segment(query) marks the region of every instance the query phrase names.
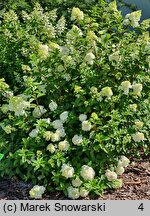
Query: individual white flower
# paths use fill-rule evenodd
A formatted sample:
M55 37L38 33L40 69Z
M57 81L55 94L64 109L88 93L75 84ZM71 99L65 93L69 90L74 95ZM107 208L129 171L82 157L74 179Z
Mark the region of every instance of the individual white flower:
M39 47L38 52L39 56L43 59L46 59L48 57L49 53L48 51L49 51L48 47L49 46L45 45L40 44Z
M45 191L45 187L41 186L35 185L29 192L30 197L33 198L38 199L42 198L42 195Z
M72 142L76 145L80 145L83 141L82 135L74 135L73 139L72 137Z
M108 181L113 181L117 179L117 174L113 171L107 170L105 174L106 178L107 176Z
M76 178L72 180L72 185L75 187L79 187L82 183L82 182L79 177L76 177Z
M84 179L85 180L90 180L94 179L95 173L94 169L93 168L86 165L83 165L81 168L80 174Z
M128 95L130 87L131 89L132 87L132 86L130 82L128 81L123 81L121 84L120 89L123 90L123 94Z
M62 122L63 123L67 120L68 116L68 111L64 111L64 112L60 114L60 119Z
M37 136L39 132L39 129L37 128L33 129L29 134L29 136L33 138Z
M135 127L138 128L142 128L144 124L143 122L137 120L136 122L135 120Z
M58 146L59 150L63 151L67 151L70 146L67 140L66 140L59 142Z
M28 107L30 107L30 103L25 101L22 97L18 96L14 96L10 98L9 103L9 109L10 111L14 111L16 116L23 115L25 114L25 109Z
M113 94L113 93L110 87L105 87L103 88L102 88L101 92L101 96L109 97L107 98L110 99Z
M85 197L88 196L89 192L88 190L87 190L83 187L81 187L80 190L80 195L81 197Z
M55 146L53 144L49 144L47 147L47 150L51 152L52 153L54 153L56 149L55 150Z
M87 115L83 114L80 114L79 116L79 120L82 122L86 120L87 120Z
M52 111L56 110L58 106L57 103L52 100L50 104L49 105L50 110Z
M85 131L90 131L92 127L91 123L90 122L86 120L87 121L83 121L82 124L82 130Z
M118 166L115 171L117 175L122 175L123 174L125 170L124 167L120 166Z
M62 177L63 175L65 178L69 178L73 177L74 172L74 168L72 166L65 164L63 164L61 168Z
M68 192L68 197L72 199L78 199L80 195L79 193L79 189L77 188L75 188L71 186L70 187L69 186L67 190Z
M136 112L137 108L137 104L130 104L130 106L129 106L131 110L132 111Z
M32 113L35 118L40 118L43 114L47 112L47 110L43 107L45 106L39 105L35 107Z
M95 62L93 60L95 59L95 55L94 54L90 52L91 53L87 53L85 57L85 61L89 64L91 65Z
M61 128L57 129L55 133L61 138L61 137L65 137L66 135L64 128Z
M119 166L122 167L127 167L129 165L130 161L127 157L123 156L121 156L121 158L118 162L118 168Z
M49 131L45 131L43 135L43 139L44 137L46 141L49 141L51 138L53 134L53 132Z
M56 129L58 129L63 128L63 124L61 120L58 119L52 122L52 126Z
M83 12L78 8L74 7L73 7L71 15L71 20L77 20L78 21L83 20L84 16Z
M134 94L139 96L141 93L143 86L142 88L142 84L138 83L140 84L136 84L132 85L133 91Z
M53 142L57 142L60 141L61 138L60 134L56 133L53 133L51 137L51 141Z
M144 139L144 134L140 132L136 132L136 133L132 135L133 140L136 142L140 142L144 140L145 138Z

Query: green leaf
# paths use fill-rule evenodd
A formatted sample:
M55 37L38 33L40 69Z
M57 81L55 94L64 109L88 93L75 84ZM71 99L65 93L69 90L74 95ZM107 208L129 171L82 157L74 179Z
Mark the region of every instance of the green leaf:
M0 154L0 159L1 161L4 156L4 154Z

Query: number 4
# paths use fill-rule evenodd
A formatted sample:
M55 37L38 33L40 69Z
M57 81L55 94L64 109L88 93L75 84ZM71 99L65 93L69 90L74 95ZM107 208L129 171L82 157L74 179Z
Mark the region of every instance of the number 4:
M143 211L144 209L143 203L141 203L138 208L139 210Z

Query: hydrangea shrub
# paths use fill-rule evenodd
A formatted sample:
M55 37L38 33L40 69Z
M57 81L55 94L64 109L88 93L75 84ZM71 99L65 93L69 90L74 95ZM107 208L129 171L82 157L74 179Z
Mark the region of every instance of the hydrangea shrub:
M117 9L115 0L108 5L103 0L92 9L90 15L83 12L80 8L74 7L68 13L69 20L64 17L58 18L56 10L45 12L38 3L30 14L23 10L21 19L12 9L3 15L0 28L0 48L1 54L0 63L2 72L0 82L0 147L3 158L0 163L0 170L1 176L6 175L12 176L17 175L25 181L32 181L35 186L30 192L31 198L40 198L45 190L61 190L71 199L86 197L89 193L102 194L106 188L117 188L123 186L121 176L130 162L128 158L132 152L138 157L138 151L142 148L145 154L149 154L150 104L149 84L150 80L150 41L148 29L150 20L145 20L140 23L140 11L131 13L123 19L121 13Z

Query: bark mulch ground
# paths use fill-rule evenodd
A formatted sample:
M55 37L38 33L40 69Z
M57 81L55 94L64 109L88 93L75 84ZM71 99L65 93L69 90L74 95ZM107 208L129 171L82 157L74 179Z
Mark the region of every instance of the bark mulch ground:
M103 197L87 197L86 200L94 199L101 200L150 200L150 158L146 158L142 159L134 159L135 164L133 165L128 167L125 172L121 177L122 178L124 183L122 188L114 190L109 190L105 191ZM34 186L32 184L28 184L21 181L16 178L12 179L10 179L6 177L2 178L0 178L0 200L26 200L30 199L28 191ZM54 192L49 194L45 194L43 197L44 200L62 200L66 199L62 193L56 192Z

